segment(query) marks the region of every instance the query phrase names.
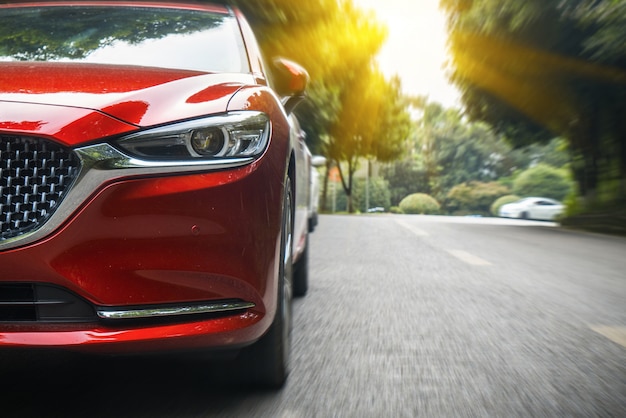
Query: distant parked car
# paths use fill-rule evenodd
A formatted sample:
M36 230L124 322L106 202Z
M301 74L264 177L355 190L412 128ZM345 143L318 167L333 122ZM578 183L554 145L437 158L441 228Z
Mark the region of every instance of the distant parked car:
M372 207L367 210L368 213L383 213L385 212L385 208L383 207Z
M558 201L549 198L537 197L528 197L515 202L503 205L499 211L499 216L503 217L523 219L546 220L553 220L563 213L564 209L564 205Z

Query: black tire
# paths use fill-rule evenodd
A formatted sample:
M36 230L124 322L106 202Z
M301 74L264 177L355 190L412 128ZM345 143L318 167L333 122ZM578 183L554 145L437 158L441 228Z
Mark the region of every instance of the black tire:
M520 219L528 220L529 219L529 215L528 212L522 212L520 215Z
M271 389L278 389L283 386L288 376L291 339L293 280L292 251L293 216L293 201L290 178L287 178L283 203L281 242L281 260L277 288L278 295L276 313L272 324L266 334L257 342L243 352L240 364L243 373L249 377L253 385Z
M308 278L309 240L308 235L307 235L304 252L302 253L300 259L296 262L294 267L293 284L293 291L295 297L301 297L305 296L308 290Z

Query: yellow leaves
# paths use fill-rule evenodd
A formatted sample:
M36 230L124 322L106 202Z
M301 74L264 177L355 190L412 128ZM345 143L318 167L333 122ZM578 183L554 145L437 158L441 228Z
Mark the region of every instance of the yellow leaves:
M263 49L271 55L279 55L288 57L304 65L309 72L313 80L340 79L346 74L350 74L354 68L369 64L381 47L386 36L386 29L370 15L367 15L352 7L351 2L341 4L331 13L302 21L295 21L288 25L264 25L259 29L263 34L262 39ZM293 2L291 7L295 7Z
M258 16L255 29L260 36L262 46L267 57L280 56L292 59L305 67L311 76L309 99L314 104L308 117L301 118L303 126L317 123L322 125L312 130L320 137L326 137L325 150L330 158L346 160L363 156L383 156L387 158L397 155L398 146L386 149L384 144L391 143L403 135L394 129L393 118L406 111L399 104L401 95L399 86L387 81L374 64L374 59L386 38L387 30L370 12L366 13L354 7L351 0L304 0L296 2L289 0L258 0L258 7L266 6L281 10L280 16L273 18L267 15ZM254 12L255 8L250 7L250 12Z
M380 71L370 67L364 69L345 87L341 100L341 107L336 122L331 128L331 135L340 145L341 155L349 158L355 156L376 158L382 160L387 160L397 157L402 150L401 144L406 138L410 121L399 91L399 86L389 83Z
M556 132L562 132L576 118L580 104L569 84L575 79L592 79L610 82L626 83L626 74L616 69L601 66L580 60L555 54L485 35L457 31L452 36L454 59L458 76L498 97L536 122Z

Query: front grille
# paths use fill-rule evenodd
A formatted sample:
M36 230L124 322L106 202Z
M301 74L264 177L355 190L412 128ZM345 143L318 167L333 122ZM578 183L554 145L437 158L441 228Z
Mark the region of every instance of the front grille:
M51 216L67 192L69 187L79 172L80 162L78 158L71 150L44 139L0 135L0 241L8 239L37 229Z
M64 289L46 284L30 283L5 283L0 285L0 322L61 322L92 321L96 318L94 308L87 301Z

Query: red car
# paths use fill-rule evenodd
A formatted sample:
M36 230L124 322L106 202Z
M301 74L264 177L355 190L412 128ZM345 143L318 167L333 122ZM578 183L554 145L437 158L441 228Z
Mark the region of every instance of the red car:
M0 258L0 349L38 347L109 353L135 353L224 348L240 351L255 381L279 387L288 375L292 296L306 293L306 268L310 157L292 110L303 97L309 75L296 64L281 58L268 62L262 56L249 26L239 10L219 5L113 2L49 2L0 5Z

